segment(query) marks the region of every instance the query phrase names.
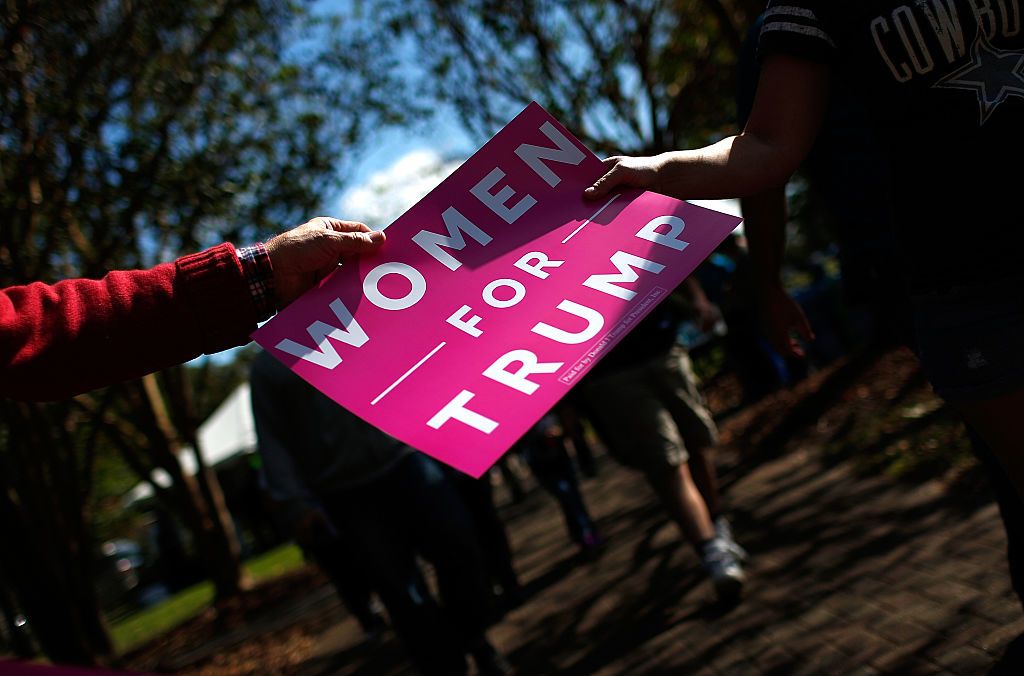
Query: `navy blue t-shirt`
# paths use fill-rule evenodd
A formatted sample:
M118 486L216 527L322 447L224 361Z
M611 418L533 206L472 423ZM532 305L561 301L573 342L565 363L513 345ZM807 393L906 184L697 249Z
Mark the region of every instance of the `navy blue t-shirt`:
M1019 274L1017 264L1024 241L1024 217L1016 206L1016 194L1022 186L1020 164L1024 142L1024 0L990 0L976 3L965 0L773 0L766 11L759 47L762 58L779 53L835 64L838 76L850 85L864 103L891 171L894 220L905 254L913 286L918 290L938 289L951 285L984 283Z

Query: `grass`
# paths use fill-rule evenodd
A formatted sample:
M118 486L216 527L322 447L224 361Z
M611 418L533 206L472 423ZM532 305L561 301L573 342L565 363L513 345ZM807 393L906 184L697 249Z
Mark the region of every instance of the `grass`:
M110 630L116 653L122 654L151 640L197 615L212 604L214 597L213 584L207 580L182 591L152 607L147 608L112 623ZM276 577L305 565L301 549L289 543L247 561L242 566L255 583Z
M246 572L257 582L273 578L302 567L305 563L301 549L293 544L286 544L266 553L248 560L244 565Z

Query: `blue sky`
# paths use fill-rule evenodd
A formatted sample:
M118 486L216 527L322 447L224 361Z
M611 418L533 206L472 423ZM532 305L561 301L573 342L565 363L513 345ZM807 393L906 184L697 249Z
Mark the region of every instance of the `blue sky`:
M359 155L339 191L328 196L323 206L325 214L345 219L366 221L373 228L385 227L430 190L454 169L453 160L462 160L473 154L486 139L472 137L458 122L458 116L441 106L430 122L403 128L382 130L367 140L358 151ZM360 0L314 0L313 13L348 15L358 24L370 18L368 4ZM414 73L419 69L414 43L406 41L390 42L399 60L398 68ZM701 203L705 206L738 214L738 203Z
M438 168L455 160L463 160L475 152L477 146L451 118L438 116L428 129L421 127L414 129L391 129L374 136L364 147L352 171L339 192L328 197L326 206L331 215L344 219L362 220L372 216L375 212L358 209L353 213L350 207L359 197L359 193L389 177L392 190L388 195L395 207L403 206L397 214L394 207L388 210L392 219L399 215L445 176L447 172L438 173L426 165L433 164ZM394 170L408 162L409 157L419 157L420 161L409 169L416 174ZM371 227L380 228L388 225L390 221L368 223ZM408 191L402 189L412 182L424 187ZM429 179L436 174L436 180Z

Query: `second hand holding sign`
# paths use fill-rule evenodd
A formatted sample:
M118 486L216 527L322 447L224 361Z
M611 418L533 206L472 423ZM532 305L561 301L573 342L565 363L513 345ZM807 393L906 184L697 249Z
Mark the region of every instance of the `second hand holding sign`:
M572 384L706 258L740 220L653 193L625 190L602 205L584 201L581 191L604 172L600 161L534 102L449 177L387 229L388 241L377 254L343 267L254 333L255 340L329 397L387 433L473 476L480 476L571 388Z

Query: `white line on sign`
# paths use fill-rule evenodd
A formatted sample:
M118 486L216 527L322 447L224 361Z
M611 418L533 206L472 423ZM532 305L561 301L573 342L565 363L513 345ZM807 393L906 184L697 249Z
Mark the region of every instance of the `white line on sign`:
M375 405L383 398L421 366L442 348L447 344L444 340L407 371L398 379L371 401L371 405Z
M619 193L610 198L607 202L590 217L579 226L560 243L564 244L567 243L570 239L578 233L587 225L595 219L614 201L622 195Z

